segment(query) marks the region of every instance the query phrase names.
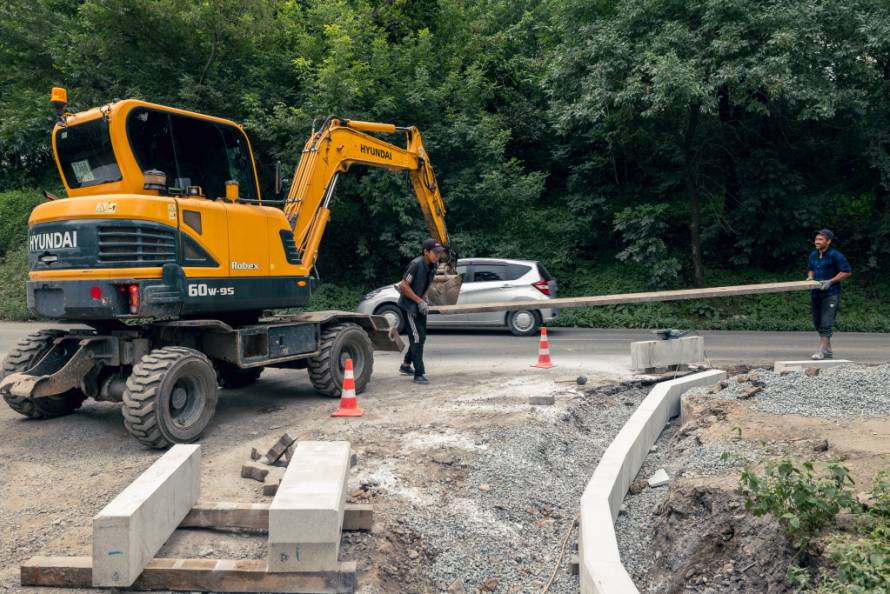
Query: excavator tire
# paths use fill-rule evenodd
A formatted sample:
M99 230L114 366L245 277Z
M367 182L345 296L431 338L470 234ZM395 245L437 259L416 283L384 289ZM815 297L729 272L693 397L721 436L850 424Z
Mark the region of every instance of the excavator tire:
M226 389L236 389L246 387L251 385L257 381L262 373L264 368L260 367L245 369L239 368L238 366L222 361L214 361L214 365L217 375L217 382L220 387Z
M69 414L80 408L86 397L80 390L73 389L57 396L35 398L3 394L4 399L11 408L18 413L30 418L37 419L52 418ZM57 330L43 330L28 335L17 343L3 361L0 371L0 380L11 374L28 370L32 367L49 351L52 346L53 339L65 333Z
M188 443L196 441L214 415L218 396L217 375L209 359L198 351L183 347L163 347L152 351L143 357L134 367L127 381L123 397L124 427L140 442L152 448L165 448L175 443Z
M373 369L373 348L367 333L355 323L342 323L329 326L322 330L319 355L308 360L308 368L310 379L316 390L322 394L331 397L339 397L341 393L346 359L352 358L357 393L361 393L369 382Z

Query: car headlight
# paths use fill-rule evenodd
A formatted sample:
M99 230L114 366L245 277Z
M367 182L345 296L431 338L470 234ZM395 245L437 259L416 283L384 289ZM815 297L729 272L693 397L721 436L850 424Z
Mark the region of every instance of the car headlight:
M363 300L367 300L372 298L381 292L381 289L376 289L364 295Z

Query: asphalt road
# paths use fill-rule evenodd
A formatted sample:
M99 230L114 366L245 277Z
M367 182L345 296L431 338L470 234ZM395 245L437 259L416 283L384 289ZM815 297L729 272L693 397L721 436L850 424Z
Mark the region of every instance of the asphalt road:
M459 370L519 371L527 369L535 360L537 349L537 337L519 338L500 331L480 331L432 330L427 342L425 358L432 376ZM580 369L595 371L626 373L630 362L630 343L639 340L653 340L653 334L645 330L582 329L554 328L550 330L550 348L554 363L564 370ZM708 331L699 333L705 338L706 356L713 365L740 363L755 364L770 364L777 360L806 359L817 349L818 339L814 332L744 332ZM863 363L890 362L890 334L838 333L833 340L835 356ZM53 326L46 324L20 323L0 323L0 354L7 352L21 336L35 329ZM397 354L379 352L377 369L381 371L397 364Z

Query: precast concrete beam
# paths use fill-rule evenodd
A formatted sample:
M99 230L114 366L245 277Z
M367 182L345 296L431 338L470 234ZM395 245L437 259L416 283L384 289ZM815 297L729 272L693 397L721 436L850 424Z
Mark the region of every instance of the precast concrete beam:
M776 361L774 364L774 372L779 373L785 371L802 371L811 368L816 368L820 369L840 366L853 364L851 360L837 359L833 359L813 360L809 359L807 360L783 361Z
M688 336L677 339L631 342L631 369L647 369L662 368L677 365L686 365L703 361L704 357L703 336Z
M92 523L92 584L97 587L122 588L131 586L200 498L200 445L179 445L172 447L96 515Z
M336 569L345 507L347 478L350 465L350 443L345 441L299 441L269 510L269 547L268 552L269 572L321 571Z

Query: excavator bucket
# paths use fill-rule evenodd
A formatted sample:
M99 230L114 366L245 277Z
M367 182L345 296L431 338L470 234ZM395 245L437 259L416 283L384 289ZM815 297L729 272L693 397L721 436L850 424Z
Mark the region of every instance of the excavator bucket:
M458 300L459 295L463 280L463 276L458 274L439 273L435 276L431 287L430 287L428 299L431 306L452 305L456 305Z

